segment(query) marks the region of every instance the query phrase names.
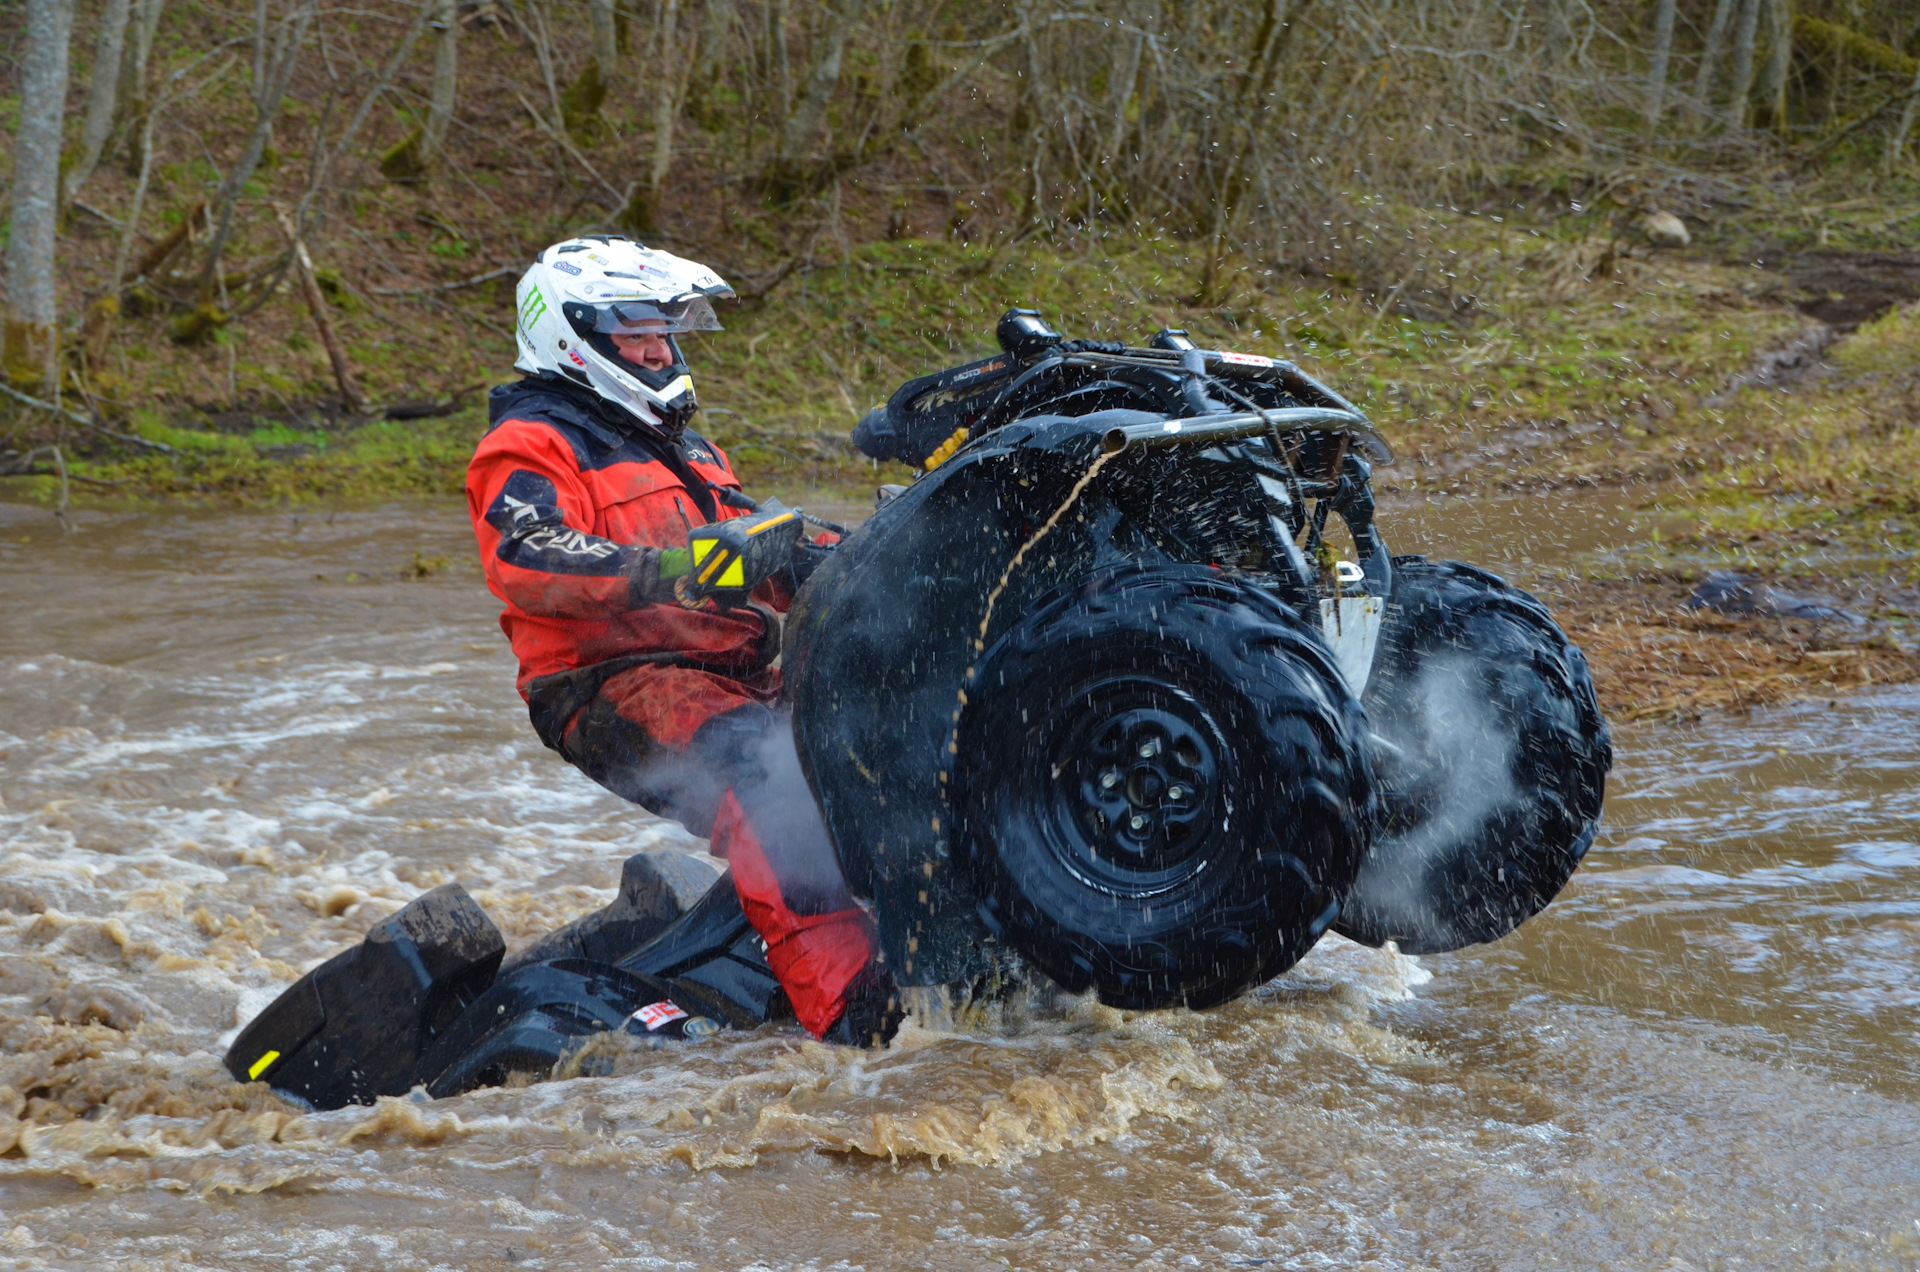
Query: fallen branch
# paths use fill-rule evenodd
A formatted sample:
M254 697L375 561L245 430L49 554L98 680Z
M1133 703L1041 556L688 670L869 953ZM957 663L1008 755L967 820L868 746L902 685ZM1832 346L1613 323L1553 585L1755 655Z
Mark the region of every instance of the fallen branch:
M31 467L0 469L0 478L21 477L47 477L62 478L67 481L110 488L120 488L121 482L106 479L96 478L69 472L64 474L57 468Z
M451 283L420 288L398 289L370 288L373 294L388 296L416 296L441 294L473 287L517 272L523 267L509 264L478 275Z
M283 204L275 204L275 213L292 249L306 301L328 355L346 407L351 413L360 410L362 399L328 314L326 302L318 283L313 264L288 208Z
M385 419L401 421L447 416L457 412L471 395L483 388L485 384L477 384L456 390L444 401L420 401L395 403L386 408Z
M603 188L612 199L611 210L617 213L627 205L629 196L614 188L597 170L566 134L564 128L553 127L524 96L516 91L515 95L535 124L538 129L558 145L589 175Z
M191 207L175 228L155 243L134 267L133 278L138 279L149 277L156 273L181 246L191 241L196 220L203 218L206 212L206 205L204 199Z
M91 418L20 392L0 382L0 392L28 406L64 416L68 421L91 432L116 440L168 454L179 453L170 445L108 428Z
M0 392L26 405L62 416L78 426L91 428L95 427L92 420L64 407L35 398L12 388L4 383L0 383Z
M76 198L72 198L69 204L72 208L85 213L115 228L123 228L123 222Z
M799 250L790 256L763 280L738 289L737 294L741 302L753 302L763 300L803 266L811 267L813 250L821 232L821 227L816 226L808 235Z

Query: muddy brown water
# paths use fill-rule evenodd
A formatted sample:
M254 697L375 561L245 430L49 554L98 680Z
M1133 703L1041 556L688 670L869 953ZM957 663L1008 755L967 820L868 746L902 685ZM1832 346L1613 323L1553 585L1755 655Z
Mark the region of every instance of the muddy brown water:
M1122 1014L1087 1003L1016 1003L995 1020L925 1014L884 1054L838 1052L773 1029L662 1050L610 1049L607 1075L310 1116L226 1079L218 1058L235 1028L297 975L426 887L459 878L518 942L606 899L620 859L642 845L699 845L598 790L541 748L528 730L460 508L447 506L309 514L91 513L66 537L38 510L0 505L0 1266L28 1268L1915 1268L1920 1225L1920 692L1895 690L1684 727L1621 728L1604 836L1560 902L1513 937L1490 947L1417 960L1328 941L1292 974L1210 1014ZM1622 544L1636 532L1629 510L1601 500L1400 506L1383 520L1399 550L1445 545L1492 568ZM397 578L416 549L455 563L426 580Z

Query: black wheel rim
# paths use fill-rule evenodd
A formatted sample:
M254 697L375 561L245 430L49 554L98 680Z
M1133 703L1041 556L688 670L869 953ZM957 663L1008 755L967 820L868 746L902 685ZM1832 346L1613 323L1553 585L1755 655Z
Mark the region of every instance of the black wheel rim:
M1056 700L1041 731L1047 764L1028 767L1026 777L1044 789L1006 792L1042 811L1040 831L1060 865L1089 886L1118 897L1149 897L1175 890L1205 872L1231 822L1233 766L1225 728L1212 711L1172 680L1151 673L1121 672L1088 680Z

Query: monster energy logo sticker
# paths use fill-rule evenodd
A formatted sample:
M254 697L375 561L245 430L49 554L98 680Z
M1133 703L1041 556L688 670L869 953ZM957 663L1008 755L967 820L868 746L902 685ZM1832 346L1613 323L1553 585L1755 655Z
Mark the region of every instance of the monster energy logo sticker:
M534 323L547 312L547 306L542 292L537 286L528 294L519 311L518 319L521 329L530 335Z

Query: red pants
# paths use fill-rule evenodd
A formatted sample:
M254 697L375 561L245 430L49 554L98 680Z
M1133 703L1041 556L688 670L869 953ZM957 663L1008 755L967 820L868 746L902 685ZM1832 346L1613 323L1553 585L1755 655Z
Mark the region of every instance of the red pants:
M566 726L561 754L615 793L710 837L713 854L728 860L744 912L767 944L767 957L801 1024L818 1038L843 1014L847 987L870 962L875 948L872 922L848 891L822 820L799 766L789 727L766 706L778 692L778 672L767 671L742 682L686 667L644 666L612 676Z
M712 852L728 860L745 915L767 943L768 962L783 987L800 1023L817 1038L825 1034L844 1011L847 987L873 958L875 945L872 921L838 882L838 864L827 857L838 885L836 893L821 893L804 877L817 871L799 870L800 878L783 881L778 866L785 852L770 852L743 807L736 787L725 794L711 836ZM795 844L787 840L781 847L789 853Z

